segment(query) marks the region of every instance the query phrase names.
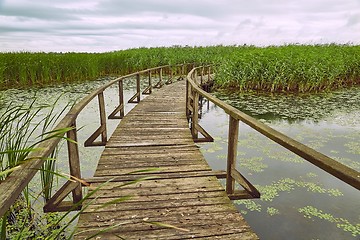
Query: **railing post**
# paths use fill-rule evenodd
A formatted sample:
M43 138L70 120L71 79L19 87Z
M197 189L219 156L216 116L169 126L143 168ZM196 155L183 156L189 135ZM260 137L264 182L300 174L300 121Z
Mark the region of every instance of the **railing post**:
M190 113L189 104L190 106L189 91L190 85L186 77L186 114L188 121L190 118Z
M79 152L77 142L77 134L76 123L74 122L71 127L73 128L71 130L67 132L67 138L68 138L73 141L67 141L68 153L70 171L70 175L78 179L81 179L80 161L79 156ZM73 203L76 203L82 200L82 191L81 184L82 183L78 182L78 186L72 191L73 201Z
M173 71L172 66L169 66L168 81L167 79L166 84L170 84L173 83Z
M125 114L124 111L124 104L125 106L124 101L123 86L123 80L120 80L119 83L119 103L121 107L120 108L120 118L123 118Z
M151 70L149 70L148 76L149 90L149 94L153 93L152 92L152 79Z
M163 80L163 68L160 68L159 74L159 78L160 86L162 86Z
M125 115L124 110L124 103L123 86L123 79L120 79L118 82L118 90L119 104L113 112L109 115L108 119L122 119L124 116ZM120 116L116 116L117 113L120 113Z
M101 135L102 143L104 143L104 145L107 141L107 136L106 119L105 103L104 100L104 93L102 92L98 94L99 107L100 115L100 123L102 130Z
M140 87L140 74L137 74L136 77L136 81L137 95L137 102L140 102L140 90L141 92Z
M198 132L197 128L199 116L199 94L195 89L194 93L193 98L194 96L193 103L192 121L191 128L191 130L193 138L193 139L197 139L198 137Z
M238 120L234 118L230 115L229 123L228 140L228 146L227 167L226 189L227 194L233 194L235 190L235 179L233 178L231 173L233 168L235 169L236 167L237 147L238 142L239 126L239 120Z

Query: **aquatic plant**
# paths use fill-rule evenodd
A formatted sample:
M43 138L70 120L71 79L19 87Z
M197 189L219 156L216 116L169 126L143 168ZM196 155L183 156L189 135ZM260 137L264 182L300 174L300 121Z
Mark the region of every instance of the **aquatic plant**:
M232 88L238 91L250 90L306 92L311 91L319 91L339 88L350 85L360 84L360 46L329 44L331 45L290 45L277 47L273 46L263 48L251 46L219 46L197 47L181 46L131 49L104 53L36 53L24 52L0 53L0 89L9 87L40 86L46 84L56 84L65 82L90 80L107 75L121 75L147 68L161 65L187 63L211 63L216 64L216 86L222 88Z
M251 47L238 49L221 64L217 69L216 81L217 85L223 88L232 88L238 91L256 90L273 92L284 91L301 92L320 91L340 88L346 86L359 84L359 73L360 75L359 58L360 46L338 45L330 44L328 45L290 45L277 47L273 46L262 48Z
M332 214L323 212L323 211L315 207L311 206L306 206L298 209L298 212L304 214L304 217L311 219L312 218L316 218L328 221L328 222L335 223L337 227L342 229L347 232L349 232L355 237L360 236L360 223L350 223L347 219L335 217Z

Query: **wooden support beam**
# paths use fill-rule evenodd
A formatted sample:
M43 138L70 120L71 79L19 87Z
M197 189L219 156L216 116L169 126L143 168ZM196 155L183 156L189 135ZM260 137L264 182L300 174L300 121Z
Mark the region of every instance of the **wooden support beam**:
M77 143L77 133L76 125L75 121L72 125L73 129L67 132L67 137L73 141L67 141L68 151L69 165L70 171L70 175L78 179L81 179L80 160L79 155L79 151ZM79 202L82 198L82 192L81 185L79 184L72 190L73 202L75 203Z
M84 142L84 146L86 147L93 146L103 146L106 144L107 140L107 136L106 119L105 105L104 100L104 96L102 91L98 96L99 103L100 119L100 127ZM101 141L99 141L95 142L95 141L101 134Z
M194 93L193 110L192 115L191 128L191 132L194 140L198 138L198 131L196 127L197 124L198 126L199 112L199 94L196 90Z
M67 207L64 208L64 204L61 208L60 206L63 202L64 199L72 192L80 187L81 190L81 183L75 181L71 181L69 180L55 193L53 197L48 200L43 208L44 212L50 212L67 211L71 209L74 205L74 202L67 202L66 205ZM78 199L77 203L78 202L82 199Z
M155 84L154 88L160 88L164 85L163 80L163 75L162 77L163 70L161 67L159 70L159 79L158 83Z
M232 177L231 172L233 168L235 168L236 164L237 150L238 139L239 129L239 120L236 119L231 116L229 118L228 145L228 149L227 164L227 172L226 187L226 191L228 195L234 193L235 187L235 179Z
M99 105L100 117L100 124L102 128L101 137L101 142L105 144L107 141L107 136L106 119L106 114L105 107L104 94L102 91L98 96Z
M139 103L140 101L140 99L141 95L140 97L141 92L140 87L140 74L136 74L136 92L134 96L127 102L130 103Z
M238 183L254 198L260 198L260 193L245 177L238 171L233 167L232 166L231 173L231 177Z
M171 66L169 66L169 72L168 79L165 84L169 84L173 83L173 70Z
M203 136L203 138L199 138L199 137L196 139L194 139L194 142L213 142L214 140L209 133L198 124L195 125L196 130L202 134Z
M119 97L119 106L109 115L108 119L121 119L123 118L125 114L124 113L124 102L123 85L123 81L122 79L118 81ZM120 116L116 116L117 113L120 113Z
M151 70L149 70L148 75L148 86L144 89L146 90L143 90L142 94L143 94L147 95L152 93L152 79Z

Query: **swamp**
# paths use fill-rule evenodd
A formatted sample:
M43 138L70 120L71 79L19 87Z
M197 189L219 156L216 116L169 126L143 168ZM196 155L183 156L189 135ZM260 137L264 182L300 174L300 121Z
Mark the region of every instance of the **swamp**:
M273 128L360 172L360 89L358 85L360 81L360 46L326 46L290 46L261 48L238 46L197 47L199 48L182 47L147 49L136 49L104 54L67 54L74 59L66 64L68 60L65 54L54 54L38 53L40 58L29 53L14 53L0 54L0 58L4 64L0 66L0 81L1 85L0 100L1 112L11 106L53 106L56 113L61 113L87 94L119 75L145 68L148 62L151 66L187 62L212 63L216 65L216 74L214 95L245 113L267 124ZM295 239L358 239L360 235L360 192L266 138L241 122L238 143L237 168L262 194L260 199L244 200L235 201L237 208L261 239L287 239L288 235ZM198 144L213 170L225 170L226 164L228 118L224 112L212 104L204 101L202 105L200 125L215 138L214 143L202 143ZM98 119L90 117L98 111L95 100L80 115L78 124L81 128L78 141L82 144L98 124ZM86 148L81 144L80 148L82 177L91 177L103 148ZM29 187L32 197L33 207L41 220L42 203L38 200L40 176L36 175ZM116 87L105 90L106 110L113 109L117 103ZM61 148L56 161L56 173L68 172L68 163L62 160L65 150ZM129 99L135 92L134 78L125 82L125 99ZM34 117L32 125L42 119L51 108L46 108ZM118 124L119 120L108 120L108 135L112 132ZM76 71L72 68L79 57L86 59L86 64L82 62ZM48 59L46 71L42 71L44 60ZM129 111L134 105L126 104L125 112ZM34 132L34 137L42 134L40 129ZM57 178L57 182L60 186L63 178ZM76 79L81 75L85 75L84 79ZM37 230L27 229L34 234ZM19 235L14 231L14 237ZM30 62L34 68L29 67Z

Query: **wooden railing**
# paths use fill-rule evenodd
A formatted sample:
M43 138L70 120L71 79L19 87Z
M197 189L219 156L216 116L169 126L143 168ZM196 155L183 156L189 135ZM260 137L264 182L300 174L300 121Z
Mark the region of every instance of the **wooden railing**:
M71 141L67 141L69 166L71 179L64 184L44 206L44 212L55 211L66 211L75 207L80 208L76 205L82 198L82 191L79 149L77 142L77 128L76 123L78 114L88 105L88 103L97 97L98 99L100 114L100 126L84 143L85 146L101 146L106 144L107 140L106 114L104 96L104 91L114 84L118 84L119 90L119 104L113 112L109 115L108 119L120 119L124 117L124 105L123 80L136 76L136 94L127 102L132 103L136 103L140 102L141 94L150 94L153 88L152 83L155 74L159 75L159 81L153 86L157 88L165 84L173 82L174 70L176 75L185 76L188 71L194 67L194 64L183 64L173 66L168 65L144 70L120 77L102 86L88 95L75 105L71 109L57 125L53 130L72 128L66 134ZM47 140L36 146L37 151L31 153L28 158L30 160L23 163L4 180L0 182L0 217L4 214L16 200L23 190L41 167L44 162L54 150L62 139L58 137ZM148 85L145 90L141 93L140 84L141 75L148 75ZM72 201L63 201L72 192ZM163 79L164 72L169 76ZM100 141L94 142L101 135Z
M199 124L199 96L205 98L224 110L229 116L227 170L226 187L226 191L231 199L252 198L256 198L260 197L260 193L256 189L236 168L237 145L238 141L239 123L240 121L250 126L250 127L294 153L357 189L360 190L360 173L353 169L346 166L327 156L318 152L313 149L306 146L260 122L226 103L218 99L205 91L200 87L205 75L208 80L212 76L211 71L211 66L202 66L192 69L187 76L186 93L187 97L186 104L187 108L186 112L191 125L191 131L195 141L210 141L214 140L210 136ZM235 182L237 182L246 190L235 190ZM203 134L204 138L199 138L198 133Z

